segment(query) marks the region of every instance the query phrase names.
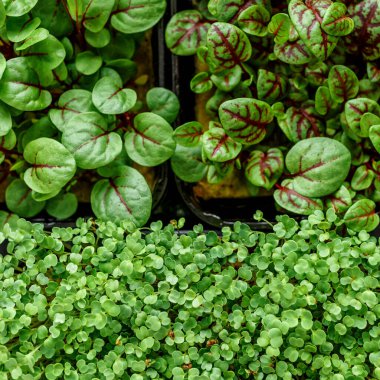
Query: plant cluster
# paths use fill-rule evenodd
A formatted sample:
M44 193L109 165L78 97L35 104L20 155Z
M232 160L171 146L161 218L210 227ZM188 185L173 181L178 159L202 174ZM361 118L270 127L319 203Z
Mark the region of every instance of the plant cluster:
M1 45L0 64L0 153L2 180L11 180L6 192L6 202L8 209L24 217L33 217L45 208L49 214L61 220L74 214L78 203L73 188L78 183L89 183L92 188L91 203L95 215L100 218L111 218L116 221L128 218L138 225L143 225L149 218L152 201L151 191L145 178L134 168L133 164L151 167L159 165L171 157L175 148L171 123L176 117L179 107L178 100L173 93L162 88L152 88L146 94L138 89L152 79L138 73L138 66L134 59L135 54L145 37L145 32L159 21L166 8L166 0L13 0L0 1L0 41Z
M0 379L29 380L43 379L52 380L175 379L207 380L234 379L280 379L351 380L380 379L380 309L379 282L380 247L376 238L363 231L358 233L346 228L332 208L325 213L318 210L300 223L285 215L278 217L271 233L256 232L238 221L233 228L223 227L221 237L214 232L205 233L200 224L185 234L178 233L184 221L174 222L163 228L160 222L152 223L149 228L138 229L130 222L115 223L78 220L74 228L53 228L51 232L44 230L43 226L12 217L0 233L0 241L6 248L0 258Z
M186 123L176 130L175 136L178 146L171 164L177 176L188 182L196 182L204 178L211 184L218 183L241 168L253 195L263 190L272 192L277 205L283 210L305 215L332 207L346 219L349 224L358 221L357 231L363 228L370 231L378 225L379 219L375 212L375 203L380 200L380 108L378 101L380 94L380 3L376 0L352 1L346 3L327 0L292 0L288 3L265 0L203 0L198 2L196 9L181 11L172 17L166 29L166 43L173 53L180 55L196 55L206 70L197 73L191 81L191 90L198 94L207 92L210 98L204 106L212 121L206 127L198 122Z

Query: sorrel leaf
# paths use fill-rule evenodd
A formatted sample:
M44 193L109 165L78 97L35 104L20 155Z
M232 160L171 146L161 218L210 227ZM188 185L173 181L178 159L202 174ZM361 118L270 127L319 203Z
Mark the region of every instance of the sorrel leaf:
M173 138L173 130L169 123L160 116L153 113L140 113L135 118L130 130L125 135L125 148L129 156L134 161L143 166L156 166L164 162L173 155L175 148L175 142Z
M92 94L92 101L96 108L103 114L121 114L126 112L134 106L137 100L137 94L133 89L123 88L122 79L118 80L109 76L107 76L100 79L95 85Z
M257 36L265 36L267 33L267 25L270 19L270 14L264 6L260 5L252 5L246 9L241 12L237 20L239 26L245 33Z
M75 159L72 155L62 144L55 140L47 138L40 138L31 142L25 147L24 154L24 159L32 166L26 170L24 177L24 181L34 191L45 194L53 192L63 187L67 182L71 180L75 173L76 169Z
M209 56L214 68L219 70L224 69L230 69L235 66L241 64L249 59L252 53L252 49L250 41L244 32L232 24L217 22L212 24L208 31L206 44L209 50Z
M277 58L282 61L289 64L300 65L306 64L312 60L313 56L310 50L302 40L299 39L294 41L288 41L282 44L275 44L274 48L274 52Z
M8 108L4 103L0 102L0 136L4 136L4 135L8 134L12 127L12 117Z
M73 89L65 92L60 96L58 103L58 108L49 110L49 116L54 125L62 132L65 126L69 121L73 117L83 112L97 111L92 102L92 95L89 91L81 89Z
M219 109L219 114L220 120L227 134L237 142L247 145L256 144L263 140L266 134L266 127L273 119L273 113L270 107L267 103L256 99L242 98L239 98L227 101L222 104Z
M367 74L369 79L373 82L379 82L380 80L380 65L375 62L367 62Z
M325 13L332 3L330 0L306 0L306 4L301 0L291 0L289 4L289 15L293 24L302 40L316 57L321 60L326 60L330 55L338 42L338 38L332 35L328 34L322 29L321 24Z
M282 175L284 168L284 159L281 150L277 148L272 148L266 152L255 150L250 153L245 169L245 175L249 182L256 186L263 187L267 190L271 189Z
M43 28L38 28L31 33L26 40L19 44L15 45L15 50L23 52L22 51L24 50L31 47L36 44L43 41L48 38L50 34L48 30Z
M319 86L316 92L315 99L315 108L317 112L321 115L325 115L330 111L331 107L333 104L333 102L329 88L325 86Z
M277 74L265 69L258 69L257 90L258 98L265 101L270 104L272 104L284 98L288 90L288 86L286 78L282 74Z
M198 122L188 122L176 128L174 131L173 137L176 143L186 147L193 147L197 146L200 142L203 134L203 125Z
M231 68L223 70L212 75L211 79L215 86L222 91L229 92L233 90L241 82L242 74L242 68L239 66L235 66Z
M155 25L161 18L164 14L166 7L166 0L118 0L116 9L111 14L111 23L114 28L120 32L128 34L141 32L145 31Z
M290 18L289 18L288 14L282 13L278 13L274 15L273 16L269 24L268 25L268 32L274 35L274 42L279 45L283 44L288 41L291 24Z
M336 191L336 192L330 195L326 198L326 204L328 208L332 208L334 209L336 213L342 213L344 212L351 206L352 202L352 198L349 190L343 185Z
M374 147L379 154L380 152L380 124L372 126L371 126L369 130L369 138Z
M277 185L277 188L274 193L274 198L278 205L288 211L298 214L304 215L308 215L312 214L316 210L323 210L323 202L319 199L313 199L306 196L302 195L295 190L294 181L287 179L282 182L281 185Z
M5 201L7 206L9 210L15 213L21 217L27 218L31 218L35 216L41 212L45 206L45 202L39 202L35 201L32 197L32 190L26 185L24 181L20 179L16 179L9 184L6 190L5 195Z
M352 189L357 191L364 190L371 186L372 183L375 177L375 174L373 170L366 165L362 165L358 167L357 168L353 176L351 182Z
M171 159L171 167L176 176L182 180L186 182L197 182L203 179L206 175L208 167L202 160L202 153L201 146L190 147L186 147L181 145L177 145L174 154Z
M315 137L300 141L291 148L286 157L286 166L293 178L293 182L294 190L307 197L320 197L328 195L334 192L340 187L347 176L351 165L351 155L348 149L341 143L333 139L322 137Z
M63 145L72 153L79 168L86 169L95 169L99 167L104 166L112 162L121 152L123 145L120 135L115 132L112 132L108 126L107 121L103 116L95 112L89 113L82 113L73 117L63 129L62 140Z
M41 19L37 17L35 18L31 18L27 15L24 15L20 17L11 17L7 18L6 22L7 36L10 41L15 42L20 42L26 39L35 29L39 27L41 23Z
M240 152L242 148L242 144L238 143L228 136L223 128L211 128L203 134L202 141L202 145L204 153L208 159L214 162L223 162L231 160L237 157Z
M41 110L49 106L52 100L51 94L42 87L38 74L28 63L28 59L24 57L19 57L7 60L7 65L2 78L0 81L0 100L9 105L21 111L34 111Z
M87 75L91 75L95 73L101 68L102 64L102 58L91 51L85 51L80 53L76 56L75 65L77 70L82 74Z
M346 15L347 9L344 3L337 3L332 3L325 13L322 22L322 29L327 33L331 35L338 36L345 36L351 33L354 28L354 22L351 18Z
M78 200L75 194L71 193L61 193L53 198L48 200L46 208L47 213L51 216L58 220L63 220L69 218L74 215L77 210L78 206Z
M180 105L179 100L175 94L171 91L167 89L160 87L156 87L149 90L146 95L146 102L148 107L151 112L160 116L165 119L169 123L174 122L178 115L180 109Z
M103 179L97 182L94 187L91 194L91 205L94 212L97 217L104 220L111 220L118 222L124 220L128 220L132 222L137 226L142 226L149 220L152 204L152 196L148 185L144 177L134 168L128 166L118 167L117 173L114 177L107 179Z
M84 27L92 32L96 33L101 31L104 27L108 20L116 0L83 0L83 11L81 19L81 23Z
M197 50L206 39L207 31L211 24L196 10L185 10L175 14L171 19L166 27L165 36L166 43L169 49L175 54L183 56L195 54Z
M6 154L10 153L11 150L16 146L17 142L17 138L15 133L12 129L5 135L0 137L0 164L4 161L5 157Z
M192 79L190 83L190 87L193 92L199 94L204 93L212 89L213 85L213 83L210 78L210 76L208 72L199 72L199 73L195 75Z
M347 211L344 217L344 221L348 228L352 229L354 231L359 231L364 230L369 232L374 230L378 226L379 222L379 215L375 211L376 206L374 202L368 199L361 199L353 204Z
M330 70L328 77L328 86L332 97L336 102L341 103L345 102L350 99L355 97L359 90L359 81L355 73L347 67L342 65L334 65Z
M7 16L16 17L22 16L32 10L33 7L37 4L38 0L16 0L18 1L10 0L2 0L2 2L5 8L6 14Z

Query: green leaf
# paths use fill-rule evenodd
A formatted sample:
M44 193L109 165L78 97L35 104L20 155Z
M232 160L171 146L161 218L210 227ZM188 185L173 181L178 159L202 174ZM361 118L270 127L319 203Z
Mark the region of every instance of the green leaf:
M190 83L190 87L193 92L199 94L204 93L212 89L213 85L213 83L210 78L210 76L208 72L200 72L193 77Z
M266 24L270 21L270 14L264 6L260 5L252 5L241 12L237 20L239 27L246 33L251 35L263 37L267 34L267 28Z
M196 10L183 10L185 11L178 12L172 17L166 27L165 34L165 39L167 47L175 54L183 56L191 55L195 54L198 48L205 42L208 29L211 23L202 17L201 13Z
M78 204L78 200L75 194L71 193L61 193L53 198L49 199L47 203L46 209L47 213L58 220L62 220L67 219L74 215L77 210Z
M142 32L154 26L161 18L164 14L166 7L166 0L119 0L116 9L113 10L111 19L111 23L114 28L120 32L128 34Z
M257 144L265 138L267 125L273 120L273 112L268 104L260 100L245 98L237 98L223 103L219 109L219 114L220 120L227 134L237 142L248 145Z
M285 42L282 44L275 44L274 49L274 53L277 58L283 62L293 65L302 65L310 62L313 58L313 54L303 41L299 39Z
M331 95L334 100L339 103L342 103L356 96L359 90L359 81L355 73L347 67L342 65L334 65L330 70L328 77L328 84Z
M353 204L347 211L344 216L344 221L348 228L352 229L354 231L359 231L364 230L369 232L374 230L379 224L379 217L377 213L376 215L375 208L376 206L374 202L368 199L361 199Z
M235 26L231 24L218 22L212 24L208 31L206 45L209 51L209 56L212 64L215 69L230 69L237 65L247 61L251 57L252 51L251 43L245 33Z
M81 113L96 111L96 109L92 103L92 96L91 92L81 89L74 89L64 92L60 97L58 103L58 107L54 109L49 110L49 116L54 125L55 125L62 133L64 129L66 124L75 116Z
M332 208L334 209L336 213L341 213L345 211L351 206L352 202L352 198L350 193L348 189L343 185L337 190L337 191L329 196L326 200L326 204L328 208Z
M167 121L160 116L152 113L141 113L134 118L133 125L130 131L125 134L125 148L128 154L134 161L143 166L156 166L166 161L173 155L175 148L175 142L173 138L173 129Z
M245 167L245 176L249 182L256 186L263 187L267 190L271 189L282 175L284 168L284 159L281 150L277 148L272 148L265 152L255 150L251 152Z
M1 1L0 3L0 28L2 28L4 26L6 18L6 13L4 5Z
M338 36L345 36L351 33L355 26L354 22L351 18L346 15L347 8L344 3L332 3L326 11L323 17L322 24L322 29L327 33L331 35Z
M235 66L230 69L226 69L218 72L212 75L211 78L212 81L218 89L227 92L231 91L241 82L242 72L242 68L239 66Z
M120 306L119 306L112 301L108 299L107 299L103 302L102 303L102 307L105 311L108 314L113 317L117 317L120 314L121 310Z
M177 177L186 182L197 182L201 180L205 177L208 167L202 160L201 146L188 147L180 145L177 145L173 156L171 159L171 166L173 171Z
M352 189L357 191L364 190L371 186L372 183L375 177L375 175L374 171L367 167L367 165L362 165L358 167L357 168L353 176L351 182Z
M32 190L26 185L24 181L20 179L16 179L9 184L6 190L5 197L6 204L9 210L20 216L20 217L31 218L37 215L43 210L45 206L45 202L36 202L32 197Z
M31 33L26 40L24 40L21 44L17 44L15 50L23 52L22 51L24 50L31 47L36 44L43 41L49 37L50 35L48 30L44 28L39 28L35 30L31 32ZM47 55L43 52L42 53L43 55ZM33 55L29 54L30 55L35 58Z
M5 8L6 14L7 16L16 17L22 16L32 10L33 7L37 4L38 0L16 0L18 1L10 0L2 0L2 2Z
M12 129L5 135L0 137L0 163L2 163L3 162L5 158L5 154L10 153L11 150L16 146L17 142L17 138L15 133Z
M203 150L207 158L212 161L217 162L223 162L231 160L237 157L240 152L242 148L242 145L231 138L226 133L222 128L213 128L206 131L203 135L202 140L203 146Z
M315 137L300 141L291 148L286 157L286 166L290 173L294 179L294 190L307 197L319 197L328 195L334 192L340 187L347 176L351 165L351 155L348 149L338 141L324 137Z
M193 122L189 122L177 127L174 131L173 137L176 143L186 147L193 147L197 146L200 142L203 134L203 126L199 122L195 121Z
M315 108L317 112L321 115L325 115L330 111L331 107L333 104L333 102L329 88L325 86L319 86L316 92L315 99Z
M20 42L28 38L33 31L41 25L41 19L37 17L35 18L31 18L27 15L24 15L20 17L11 17L7 18L6 22L7 38L12 42Z
M301 0L291 0L289 4L289 16L300 37L313 54L320 60L325 60L330 56L338 41L338 38L326 33L321 26L322 20L326 12L327 8L331 3L329 0L317 1L311 1L306 4Z
M374 147L379 154L380 152L380 123L379 125L375 125L370 127L369 132L369 138Z
M108 76L106 76L99 80L94 87L92 94L92 100L97 109L104 114L121 114L126 112L136 105L137 95L134 90L122 87L122 82Z
M91 194L91 202L92 208L97 218L104 220L111 220L115 222L119 222L123 220L127 220L132 222L137 226L142 226L149 220L152 204L152 196L148 185L145 179L137 170L127 166L118 168L118 174L112 178L108 179L104 179L97 182L94 187Z
M45 138L40 138L31 142L25 147L24 154L25 160L33 166L25 171L24 178L25 183L34 191L45 194L55 191L61 188L74 176L76 169L75 160L69 151L61 144L53 139Z
M111 34L109 30L107 29L103 29L100 31L95 33L90 31L86 29L85 34L85 38L87 43L91 46L95 48L103 48L110 44L111 40Z
M258 98L267 102L267 103L272 104L280 100L286 96L288 89L287 81L285 77L280 74L276 74L270 71L263 69L258 69L257 90Z
M0 53L0 81L3 76L4 72L6 68L7 63L5 58L3 54Z
M123 144L120 135L109 128L107 121L103 116L95 112L89 112L77 115L70 119L70 120L63 129L62 140L63 145L72 153L78 167L85 169L94 169L108 164L114 160L121 152Z
M12 127L12 118L8 108L4 103L0 102L0 136L4 136L8 134Z
M161 87L156 87L149 90L146 95L146 100L148 108L151 112L160 116L164 119L169 123L172 123L177 118L180 108L180 104L178 99L176 95L171 91Z
M100 56L96 55L91 51L85 51L78 54L77 55L75 60L75 64L77 71L85 75L90 75L94 74L101 68L102 64L102 59Z
M275 43L280 45L283 44L288 41L291 24L290 18L289 18L288 14L282 13L278 13L274 15L273 15L269 24L268 25L268 29L269 33L273 34Z
M310 215L316 210L323 210L323 202L319 199L315 199L304 196L297 192L295 188L293 180L284 180L274 193L274 198L278 205L279 205L286 210L297 214L306 215Z
M88 30L94 33L100 32L104 27L108 20L116 0L83 0L83 7L84 11L81 18L81 24Z
M8 59L6 68L0 83L0 100L9 105L21 111L34 111L41 110L49 106L52 100L51 94L41 86L40 79L37 73L29 64L28 58L23 57Z

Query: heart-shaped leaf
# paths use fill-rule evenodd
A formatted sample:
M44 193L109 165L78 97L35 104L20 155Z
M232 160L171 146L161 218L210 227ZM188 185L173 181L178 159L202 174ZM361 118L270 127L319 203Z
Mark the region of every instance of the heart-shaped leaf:
M62 140L63 145L72 153L79 168L88 169L94 169L108 164L114 160L121 152L123 144L120 135L115 132L110 131L106 119L95 111L88 113L82 113L75 116L68 122L63 131Z
M173 129L167 121L158 115L151 113L141 113L135 117L131 130L125 134L125 148L128 154L134 161L143 166L156 166L166 161L173 155L175 148L175 142L173 138Z
M49 110L49 116L54 125L62 132L65 126L69 121L73 117L83 112L91 112L96 110L92 103L92 96L91 92L85 90L79 89L72 89L74 90L69 90L62 94L59 99L57 108Z
M104 220L111 220L115 222L119 222L125 220L129 220L139 227L144 225L149 220L152 204L152 196L148 185L145 179L136 169L126 166L118 167L117 174L113 177L108 179L104 179L97 182L94 187L91 194L91 202L92 208L97 218Z
M273 34L275 43L281 45L288 41L291 24L290 18L289 18L288 14L282 13L278 13L274 15L273 16L269 24L268 25L268 29L269 33Z
M256 144L263 140L266 134L266 127L273 119L273 113L270 106L266 103L257 99L241 98L237 98L223 103L219 109L219 114L220 120L227 134L237 142L248 145Z
M263 69L258 69L257 90L258 98L265 101L270 104L272 104L282 99L286 95L288 88L287 81L285 77L280 74L276 74L270 71Z
M351 155L348 149L341 143L333 139L322 137L315 137L300 141L291 148L286 157L286 166L290 173L294 178L293 182L294 190L307 197L320 197L328 195L336 191L342 185L348 174L351 163Z
M239 26L245 33L257 36L265 36L267 33L267 25L270 19L270 14L264 6L260 5L252 5L246 9L241 12L239 16L237 21Z
M41 19L37 17L31 19L28 15L24 15L20 17L7 17L6 24L7 36L10 41L15 43L20 42L24 40L37 28L38 28L41 23Z
M380 58L380 39L378 39L380 18L380 5L378 0L368 0L364 1L361 1L356 4L349 7L349 17L353 20L355 27L352 33L349 34L346 38L346 48L349 49L351 45L355 53L359 50L362 54L365 60L372 61Z
M208 167L202 160L202 153L201 146L190 147L186 147L181 145L177 145L173 156L171 159L171 166L174 173L179 178L183 181L193 183L198 182L203 179L206 175Z
M321 24L325 13L332 3L330 0L306 0L306 4L301 0L291 0L289 4L289 13L291 20L297 31L300 37L314 55L321 60L326 60L330 55L338 42L338 38L332 35L328 34L322 29Z
M245 169L245 175L249 182L256 186L263 187L267 190L271 189L282 175L284 168L284 159L281 150L277 148L271 148L266 153L258 150L252 151L249 156Z
M232 138L227 135L223 128L211 128L203 134L202 140L203 146L203 151L208 159L215 162L223 162L231 160L237 157L240 152L243 146L232 139Z
M234 25L226 23L216 22L209 29L207 35L207 45L209 52L209 57L214 67L219 70L224 69L229 69L246 61L251 57L252 51L251 43L245 33Z
M351 206L352 202L352 198L348 189L343 185L337 190L337 191L326 198L326 206L329 208L333 208L336 213L340 213L344 212Z
M6 204L9 210L21 217L27 218L31 218L37 215L43 210L45 206L45 202L39 202L35 201L32 197L32 190L26 185L24 181L20 179L16 179L9 184L6 190L5 197Z
M309 62L313 59L313 55L309 49L303 41L299 39L285 42L282 44L275 44L274 48L274 52L277 58L282 61L289 64L300 65L305 64Z
M369 130L362 130L360 123L362 116L366 113L370 112L377 116L380 116L380 108L379 104L375 101L367 98L358 98L347 101L345 105L345 115L349 129L355 134L360 137L369 137Z
M322 29L327 33L331 35L338 36L345 36L351 33L354 28L354 21L350 17L346 16L347 8L344 3L339 3L337 2L330 5L330 6L326 11L323 18L322 23Z
M347 67L342 65L334 65L330 70L328 77L328 86L332 97L336 102L341 103L345 102L350 99L355 97L359 90L359 81L355 73Z
M0 83L0 100L9 105L21 111L34 111L41 110L49 106L52 100L51 94L41 86L39 75L29 64L28 58L22 57L7 60L7 65Z
M352 189L357 191L366 189L371 186L372 183L375 177L375 174L373 170L366 165L360 165L356 170L352 178L351 183Z
M6 14L7 16L16 17L22 16L32 10L33 7L37 4L38 0L2 0L2 2L5 8Z
M69 151L60 143L55 140L47 138L40 138L31 142L25 147L24 154L24 159L33 166L25 171L24 178L25 183L34 191L44 194L50 193L61 188L74 176L76 169L75 159Z
M302 195L295 190L294 183L292 180L284 180L281 185L277 185L277 189L274 193L274 198L278 205L288 211L298 214L305 215L311 215L314 211L323 209L323 202L319 199L313 199Z
M112 10L116 0L83 0L83 7L84 11L81 18L81 24L87 29L94 33L99 32L102 30L107 22Z
M178 115L180 108L180 104L178 99L176 95L171 91L167 89L160 87L156 87L149 90L146 95L146 99L147 105L151 112L160 116L165 119L169 123L174 122Z
M0 164L4 161L5 157L6 154L10 153L11 150L16 146L17 142L17 140L15 132L11 129L6 135L0 137Z
M373 145L378 153L380 153L380 124L372 126L371 126L369 130L369 137Z
M182 125L178 127L174 130L173 136L176 143L186 147L193 147L197 146L200 142L203 134L203 127L201 123L194 121L196 122L189 122Z
M195 54L197 50L205 40L210 23L196 10L185 10L175 14L171 19L166 27L165 36L166 44L171 51L175 54L183 56L191 55Z
M211 81L215 84L217 88L223 91L228 92L232 91L241 81L242 75L242 70L240 66L235 66L230 69L226 69L216 73L211 76Z
M99 80L94 87L92 94L92 99L93 103L100 112L104 114L121 114L126 112L134 106L137 100L137 95L135 91L127 88L123 88L121 79L117 80L107 75Z
M0 136L4 136L5 135L11 130L12 126L12 118L8 108L4 103L0 102Z
M375 209L376 206L374 202L368 199L361 199L353 204L347 211L344 217L344 221L347 227L355 231L359 231L364 230L369 232L374 230L378 226L379 222L379 216L376 214Z
M190 87L193 92L199 94L204 93L212 89L213 85L213 83L210 78L210 76L208 72L200 72L193 77L190 83Z
M142 32L149 29L157 23L165 13L166 5L166 0L118 0L116 9L112 11L111 24L117 30L123 33L128 34Z
M321 115L325 115L330 111L331 107L333 104L333 102L329 88L325 86L319 86L316 92L315 99L315 108L317 112Z
M75 194L71 193L61 193L55 197L51 199L47 202L46 209L47 213L53 217L58 220L62 220L67 219L74 215L77 209L78 205L78 200Z

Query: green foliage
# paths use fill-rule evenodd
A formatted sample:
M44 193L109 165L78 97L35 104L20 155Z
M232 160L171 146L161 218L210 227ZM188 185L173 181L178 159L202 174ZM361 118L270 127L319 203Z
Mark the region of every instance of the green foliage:
M325 212L316 211L300 223L286 215L279 216L271 232L265 233L251 230L249 226L236 221L233 227L224 227L219 235L215 232L204 232L201 224L186 233L178 231L183 227L183 220L164 226L158 221L141 230L128 220L120 223L78 220L74 227L45 230L41 224L33 224L9 215L0 215L2 226L0 241L4 248L0 257L0 288L2 296L0 354L0 377L18 380L41 379L137 379L141 380L154 379L305 379L319 380L340 379L377 379L379 366L379 325L380 311L379 280L380 247L378 240L364 231L355 232L347 228L332 208ZM260 221L264 215L258 211L254 217Z
M127 155L142 165L155 166L164 162L174 153L175 145L171 123L175 120L179 111L179 101L173 93L161 88L151 88L152 78L145 74L138 73L135 57L143 42L149 44L149 35L143 35L160 20L166 8L166 0L147 1L143 0L5 0L0 3L0 157L1 171L9 174L9 186L5 193L8 209L24 217L34 217L45 208L49 214L60 220L70 217L75 212L78 202L76 197L100 182L108 171L95 169L134 165ZM137 215L123 212L118 202L107 202L109 209L103 210L104 200L95 196L92 200L92 207L98 216L108 218L115 214L143 223L151 212L151 202L140 202ZM126 181L132 190L123 190L123 201L136 203L136 199L151 199L151 191L145 178L127 167L123 172L132 175ZM160 140L160 146L145 147L146 140L153 141ZM134 155L135 144L144 146ZM148 74L151 62L145 62ZM50 378L58 371L49 370Z

